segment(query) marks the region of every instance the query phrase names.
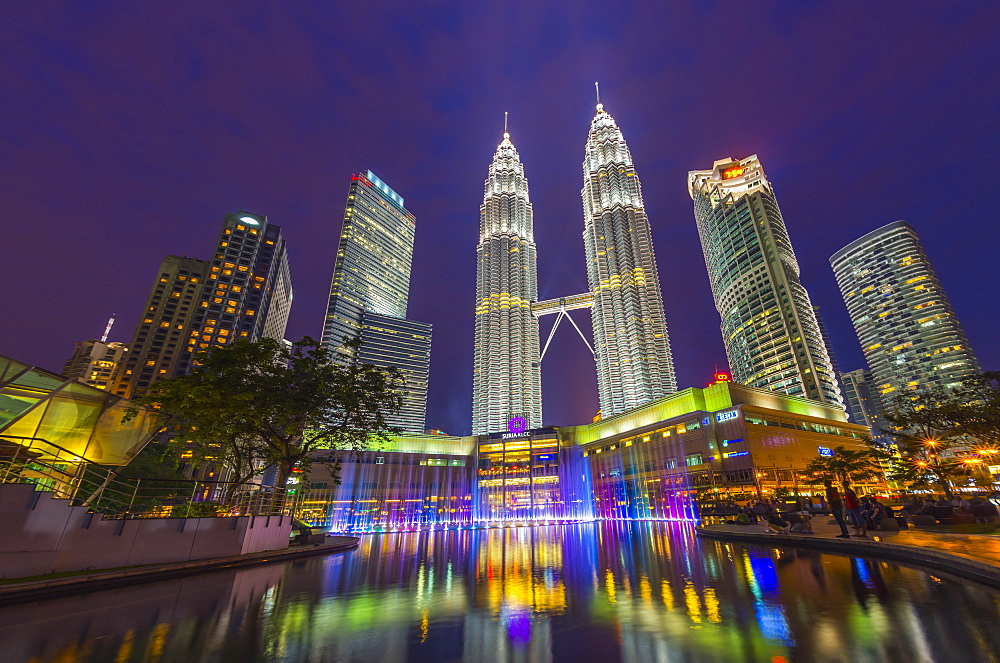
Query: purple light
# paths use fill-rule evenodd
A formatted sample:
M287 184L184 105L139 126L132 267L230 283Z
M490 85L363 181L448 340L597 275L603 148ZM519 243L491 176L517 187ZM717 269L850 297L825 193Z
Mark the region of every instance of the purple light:
M518 434L523 432L526 430L527 422L523 417L518 416L511 418L508 422L508 430L512 433Z

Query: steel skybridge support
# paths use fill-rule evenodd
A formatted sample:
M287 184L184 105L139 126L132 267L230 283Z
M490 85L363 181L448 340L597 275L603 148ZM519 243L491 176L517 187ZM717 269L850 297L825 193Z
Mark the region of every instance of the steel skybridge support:
M592 354L596 356L593 347L582 331L569 314L570 310L593 307L594 299L593 294L588 292L575 295L531 303L531 312L536 318L546 315L556 313L557 317L539 357L539 366L549 346L560 323L564 317L568 319L585 343Z

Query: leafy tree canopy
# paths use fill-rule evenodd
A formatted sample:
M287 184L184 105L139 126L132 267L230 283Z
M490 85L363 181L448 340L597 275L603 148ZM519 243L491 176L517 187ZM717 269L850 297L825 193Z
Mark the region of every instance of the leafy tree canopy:
M891 400L884 415L892 429L884 431L893 437L896 456L889 478L914 488L940 487L950 499L955 483L966 482L971 477L989 485L992 481L984 474L986 465L996 453L1000 453L1000 372L987 372L968 378L956 389L928 389L901 394Z
M877 449L851 449L844 446L838 446L832 449L833 456L819 456L811 460L803 470L809 477L805 482L814 485L820 484L827 480L835 481L842 484L846 482L859 482L878 477L882 474L882 467L881 463L885 455Z
M388 434L396 432L385 420L402 406L402 381L397 371L333 357L329 351L312 338L305 337L287 349L270 338L256 342L240 341L199 354L191 373L153 383L146 394L133 399L135 406L151 406L159 411L162 425L176 432L175 438L223 461L241 484L257 473L273 466L278 469L277 486L284 487L293 470L307 468L318 450L361 451L388 440ZM345 339L346 355L355 355L361 341ZM136 407L126 416L135 416Z

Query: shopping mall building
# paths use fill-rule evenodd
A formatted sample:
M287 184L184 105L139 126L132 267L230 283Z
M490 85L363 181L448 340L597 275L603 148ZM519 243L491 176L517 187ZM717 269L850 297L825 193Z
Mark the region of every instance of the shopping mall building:
M848 423L843 410L814 401L722 381L703 389L690 388L618 415L586 425L522 430L515 419L509 430L480 436L413 435L394 437L390 445L341 460L339 485L325 466L317 463L301 480L303 494L302 519L335 531L383 531L611 519L687 519L695 517L694 500L747 500L770 495L779 488L804 495L820 494L820 488L803 484L805 466L817 456L828 455L837 447L864 449L867 428ZM861 493L878 487L861 485Z

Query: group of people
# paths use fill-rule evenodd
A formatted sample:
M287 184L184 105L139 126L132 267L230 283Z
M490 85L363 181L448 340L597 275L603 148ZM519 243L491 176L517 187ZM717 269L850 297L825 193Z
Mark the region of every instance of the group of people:
M814 533L811 524L812 514L806 509L793 511L784 515L777 510L775 504L761 500L756 504L748 503L740 509L735 521L736 524L749 525L762 519L767 523L768 531L810 534Z
M902 509L911 516L939 516L941 507L951 509L951 513L958 514L970 514L979 520L988 521L996 520L1000 514L994 502L983 496L976 496L966 499L959 495L955 495L949 499L946 495L935 499L933 496L922 498L904 498Z
M848 531L848 522L854 531L853 537L866 538L868 530L877 530L882 529L882 523L887 519L894 518L894 513L891 508L880 502L873 496L859 497L848 481L843 482L843 494L838 490L829 479L824 482L827 503L841 531L837 538L851 538L852 536Z

